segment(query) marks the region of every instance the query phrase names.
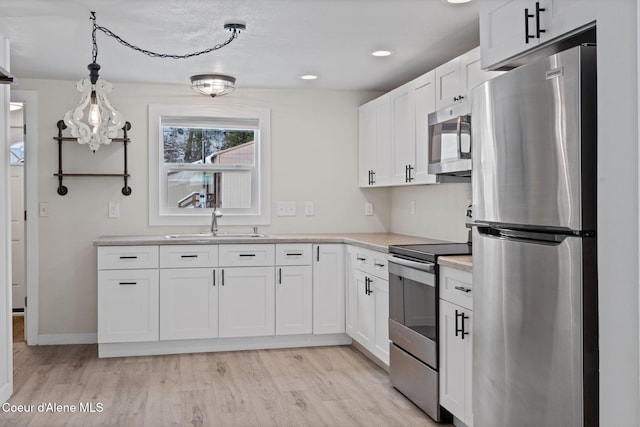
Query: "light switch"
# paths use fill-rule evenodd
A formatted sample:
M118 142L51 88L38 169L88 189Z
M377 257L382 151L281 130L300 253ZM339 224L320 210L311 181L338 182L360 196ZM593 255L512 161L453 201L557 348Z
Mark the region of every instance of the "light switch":
M42 217L48 217L48 203L44 202L40 202L42 203L39 203L39 216Z
M108 214L109 218L119 218L120 215L119 210L119 203L117 202L110 202L108 208Z
M312 201L306 201L305 204L305 215L308 216L313 216L314 214L314 202Z

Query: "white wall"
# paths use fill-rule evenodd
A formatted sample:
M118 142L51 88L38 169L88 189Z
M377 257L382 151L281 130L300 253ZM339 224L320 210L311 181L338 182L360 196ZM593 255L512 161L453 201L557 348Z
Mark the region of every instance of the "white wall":
M425 185L393 188L391 192L391 231L396 233L413 235L458 242L466 242L468 238L468 230L465 226L467 206L471 200L471 184L457 183L451 184ZM415 213L411 213L411 201L415 201Z
M74 82L45 80L20 79L19 89L32 89L38 91L39 123L39 200L49 204L49 216L40 220L40 305L39 331L41 335L60 334L83 334L88 340L96 330L96 251L92 244L93 240L102 235L133 234L162 234L181 231L192 232L206 231L204 226L183 228L153 227L148 226L147 105L151 103L218 103L272 108L272 225L259 228L263 233L356 232L385 231L389 228L388 191L368 195L357 188L357 107L372 97L371 93L319 91L300 91L239 89L225 97L211 99L195 93L188 86L116 84L111 100L131 124L129 154L132 194L129 198L121 194L122 180L115 178L66 178L64 184L70 191L64 198L56 193L57 181L53 174L57 169L56 123L79 99ZM62 168L67 172L122 172L122 144L102 147L94 154L87 146L65 143ZM298 215L294 217L276 217L275 201L298 201ZM120 202L120 219L110 219L106 216L109 201ZM364 217L364 202L371 199L376 206L374 217ZM304 217L304 203L307 199L315 202L315 216Z
M639 315L638 234L639 204L638 165L638 87L637 0L594 1L597 12L598 71L598 253L599 309L600 389L600 426L640 426Z

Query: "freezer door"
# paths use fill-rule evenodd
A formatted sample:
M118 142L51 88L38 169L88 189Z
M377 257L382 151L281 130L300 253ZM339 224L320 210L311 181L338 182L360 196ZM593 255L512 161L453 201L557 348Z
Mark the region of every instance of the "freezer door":
M472 93L472 184L474 220L482 222L541 227L560 230L595 230L595 197L596 175L595 162L596 120L595 47L577 47L513 70L475 88Z
M561 243L546 243L486 236L474 229L473 292L474 321L473 326L473 406L475 427L549 427L596 426L598 419L597 338L597 301L595 262L595 240L591 238L566 237Z

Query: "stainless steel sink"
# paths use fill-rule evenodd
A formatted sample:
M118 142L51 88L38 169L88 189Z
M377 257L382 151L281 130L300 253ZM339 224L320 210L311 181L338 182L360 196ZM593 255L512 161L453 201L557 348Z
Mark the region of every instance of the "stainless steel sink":
M268 237L267 235L258 233L219 233L215 234L209 233L185 233L183 234L172 234L164 235L165 239L214 239L237 238L263 238Z

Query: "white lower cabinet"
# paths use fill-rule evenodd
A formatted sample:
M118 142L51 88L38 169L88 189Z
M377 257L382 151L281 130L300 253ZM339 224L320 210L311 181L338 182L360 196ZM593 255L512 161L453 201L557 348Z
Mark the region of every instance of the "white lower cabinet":
M98 275L98 343L135 342L157 341L159 337L159 274L157 269L99 270Z
M313 334L332 334L345 332L345 281L344 258L344 244L315 244L313 248Z
M440 404L466 425L472 427L473 423L472 398L472 344L473 340L472 329L473 314L471 302L462 300L464 304L460 305L444 299L441 293L439 319L440 377ZM455 288L455 292L460 288L468 289L468 291L458 291L465 295L471 293L471 273L440 266L440 285L449 281L460 284ZM443 293L448 296L452 294Z
M275 282L274 267L226 267L220 269L219 306L219 337L244 337L274 335L275 331Z
M347 275L347 334L387 365L389 364L389 341L388 332L389 300L387 262L385 254L353 246L347 246L347 260L349 268Z
M212 268L198 268L160 269L160 340L196 339L209 338L214 338L218 336L218 286L216 286L216 270Z
M312 267L310 266L279 266L276 268L275 315L275 335L312 334Z

